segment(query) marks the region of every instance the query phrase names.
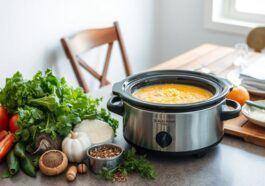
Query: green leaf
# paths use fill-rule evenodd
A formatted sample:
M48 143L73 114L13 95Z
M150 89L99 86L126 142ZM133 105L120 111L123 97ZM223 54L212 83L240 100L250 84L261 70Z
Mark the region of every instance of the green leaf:
M114 168L116 169L109 169L105 167L103 167L97 176L100 180L100 178L103 179L108 180L112 180L116 170L118 169Z
M27 141L29 139L30 135L30 133L28 129L24 129L23 131L22 129L21 136L21 140L23 141Z
M36 107L40 106L48 109L48 110L52 112L56 110L59 104L59 98L55 95L48 95L50 96L41 97L43 98L32 99L28 100L28 104L34 106L38 106Z

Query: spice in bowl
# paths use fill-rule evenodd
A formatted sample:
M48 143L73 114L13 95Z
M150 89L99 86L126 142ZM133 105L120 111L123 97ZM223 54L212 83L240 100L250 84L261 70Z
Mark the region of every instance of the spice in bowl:
M121 153L121 149L114 146L101 146L96 148L95 148L90 151L89 152L90 155L95 158L111 158L117 156Z
M48 176L54 176L60 174L65 170L68 165L68 159L65 154L61 151L57 150L48 150L50 151L46 151L40 158L39 163L39 167L42 173Z
M87 151L87 155L89 159L89 167L94 173L98 173L104 168L115 168L120 164L121 160L121 156L123 152L123 148L116 144L108 143L104 144L101 144L90 147Z

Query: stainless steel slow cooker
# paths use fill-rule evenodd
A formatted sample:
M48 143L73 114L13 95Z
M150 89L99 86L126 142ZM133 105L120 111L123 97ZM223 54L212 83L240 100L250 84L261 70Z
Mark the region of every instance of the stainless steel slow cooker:
M109 100L107 106L110 111L123 116L123 134L126 141L130 144L136 147L154 151L185 154L194 154L208 150L211 147L216 145L221 141L224 134L223 121L229 119L237 117L239 115L241 108L237 102L226 99L226 95L231 91L232 84L225 80L211 75L193 71L175 70L162 70L160 71L153 71L137 74L129 77L124 80L113 85L113 95ZM132 94L137 90L142 87L155 84L162 84L165 83L177 83L193 85L206 89L212 92L213 95L209 100L187 104L163 104L146 102L135 98ZM233 107L233 110L227 108L228 106Z

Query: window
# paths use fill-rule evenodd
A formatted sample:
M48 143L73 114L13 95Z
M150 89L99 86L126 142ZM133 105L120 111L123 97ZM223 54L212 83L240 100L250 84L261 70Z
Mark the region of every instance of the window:
M265 1L257 0L233 0L233 1L235 5L235 9L239 12L254 14L261 15L265 15Z
M265 1L261 0L226 0L224 9L225 8L224 12L226 17L228 17L244 21L257 22L264 22L265 18Z
M226 31L235 33L244 34L244 35L248 33L250 29L261 25L265 25L265 0L205 0L205 25L207 28Z

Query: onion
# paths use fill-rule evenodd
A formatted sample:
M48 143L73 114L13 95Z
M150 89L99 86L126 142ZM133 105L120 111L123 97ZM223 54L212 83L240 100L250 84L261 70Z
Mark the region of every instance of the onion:
M92 145L103 143L110 143L113 141L114 133L113 129L109 125L109 124L100 120L84 120L74 128L74 131L77 132L86 132L89 137Z

